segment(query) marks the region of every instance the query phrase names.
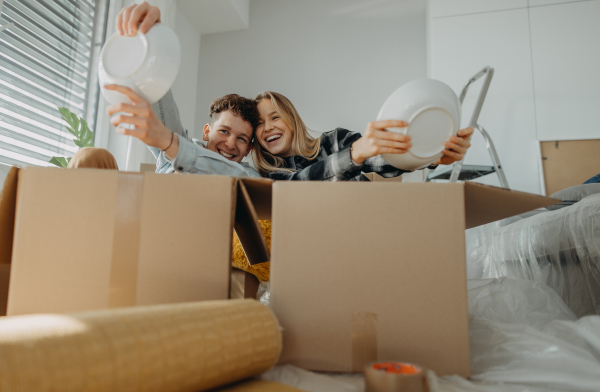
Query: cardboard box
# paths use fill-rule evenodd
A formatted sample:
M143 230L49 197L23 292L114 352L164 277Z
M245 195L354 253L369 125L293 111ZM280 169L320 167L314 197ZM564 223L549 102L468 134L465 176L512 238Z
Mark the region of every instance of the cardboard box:
M226 176L168 175L85 169L71 170L29 167L18 171L18 181L9 183L2 195L16 191L14 221L14 237L8 307L8 315L44 312L71 312L107 308L228 298L230 290L232 230L236 216L250 217L241 181ZM260 242L260 233L249 221L235 221L235 227L247 241ZM3 227L11 227L10 212L0 215L0 222ZM4 242L11 233L3 233Z
M546 194L551 195L561 190L572 186L579 185L596 175L600 173L600 154L597 153L600 149L600 140L575 140L573 141L550 141L540 142L543 172Z
M555 199L471 183L446 184L377 182L366 186L360 183L274 182L273 189L272 234L270 292L271 306L284 329L284 342L280 364L292 364L309 370L351 372L362 371L366 362L377 360L398 360L416 363L434 370L439 375L457 374L467 378L470 374L469 335L466 272L465 229L556 203Z

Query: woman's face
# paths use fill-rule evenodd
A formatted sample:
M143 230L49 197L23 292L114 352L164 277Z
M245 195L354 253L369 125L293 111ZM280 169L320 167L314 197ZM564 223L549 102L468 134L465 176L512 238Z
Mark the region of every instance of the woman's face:
M256 138L261 146L270 153L276 156L284 157L293 155L292 148L292 141L293 137L292 132L276 111L272 104L270 99L263 99L258 104L258 110L260 114L260 122L256 130Z

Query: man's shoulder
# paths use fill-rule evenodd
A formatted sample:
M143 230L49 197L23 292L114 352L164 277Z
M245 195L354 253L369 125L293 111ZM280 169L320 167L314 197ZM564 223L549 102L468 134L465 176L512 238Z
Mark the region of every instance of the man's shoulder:
M248 174L249 177L263 178L262 177L258 171L253 167L249 164L245 162L240 162L239 164L245 169Z

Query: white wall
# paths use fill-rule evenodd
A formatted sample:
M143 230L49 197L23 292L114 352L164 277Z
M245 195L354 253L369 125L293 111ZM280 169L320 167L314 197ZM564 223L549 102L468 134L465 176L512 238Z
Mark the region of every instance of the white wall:
M175 17L175 31L180 41L182 48L182 64L178 75L172 88L174 98L178 106L183 126L190 131L195 127L197 103L198 70L201 40L200 34L183 12L178 8Z
M196 138L204 124L208 121L208 110L211 100L229 93L237 93L251 98L265 90L271 90L284 94L293 102L309 128L321 132L340 127L362 132L369 121L375 120L380 107L388 96L401 85L413 79L426 77L425 0L311 0L295 1L273 0L250 0L250 26L248 30L203 35L200 51L196 124Z

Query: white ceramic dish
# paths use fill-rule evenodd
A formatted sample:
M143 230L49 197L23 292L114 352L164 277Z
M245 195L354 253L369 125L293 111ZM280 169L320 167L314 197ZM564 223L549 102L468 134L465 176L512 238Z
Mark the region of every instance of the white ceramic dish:
M113 34L106 42L101 51L98 69L100 86L108 84L117 84L129 87L146 99L151 104L155 103L165 95L172 86L178 73L181 62L181 48L179 40L173 30L158 22L145 34L138 33L135 37L122 36L117 33ZM101 88L103 95L109 103L130 103L129 99L123 94Z
M388 131L406 134L410 136L413 147L405 154L382 154L383 158L392 166L405 170L416 170L427 166L438 160L443 154L444 144L452 135L456 135L459 129L460 121L460 101L452 89L440 81L429 79L420 79L408 83L399 88L387 99L380 111L377 120L403 120L410 124L404 128L387 128Z

